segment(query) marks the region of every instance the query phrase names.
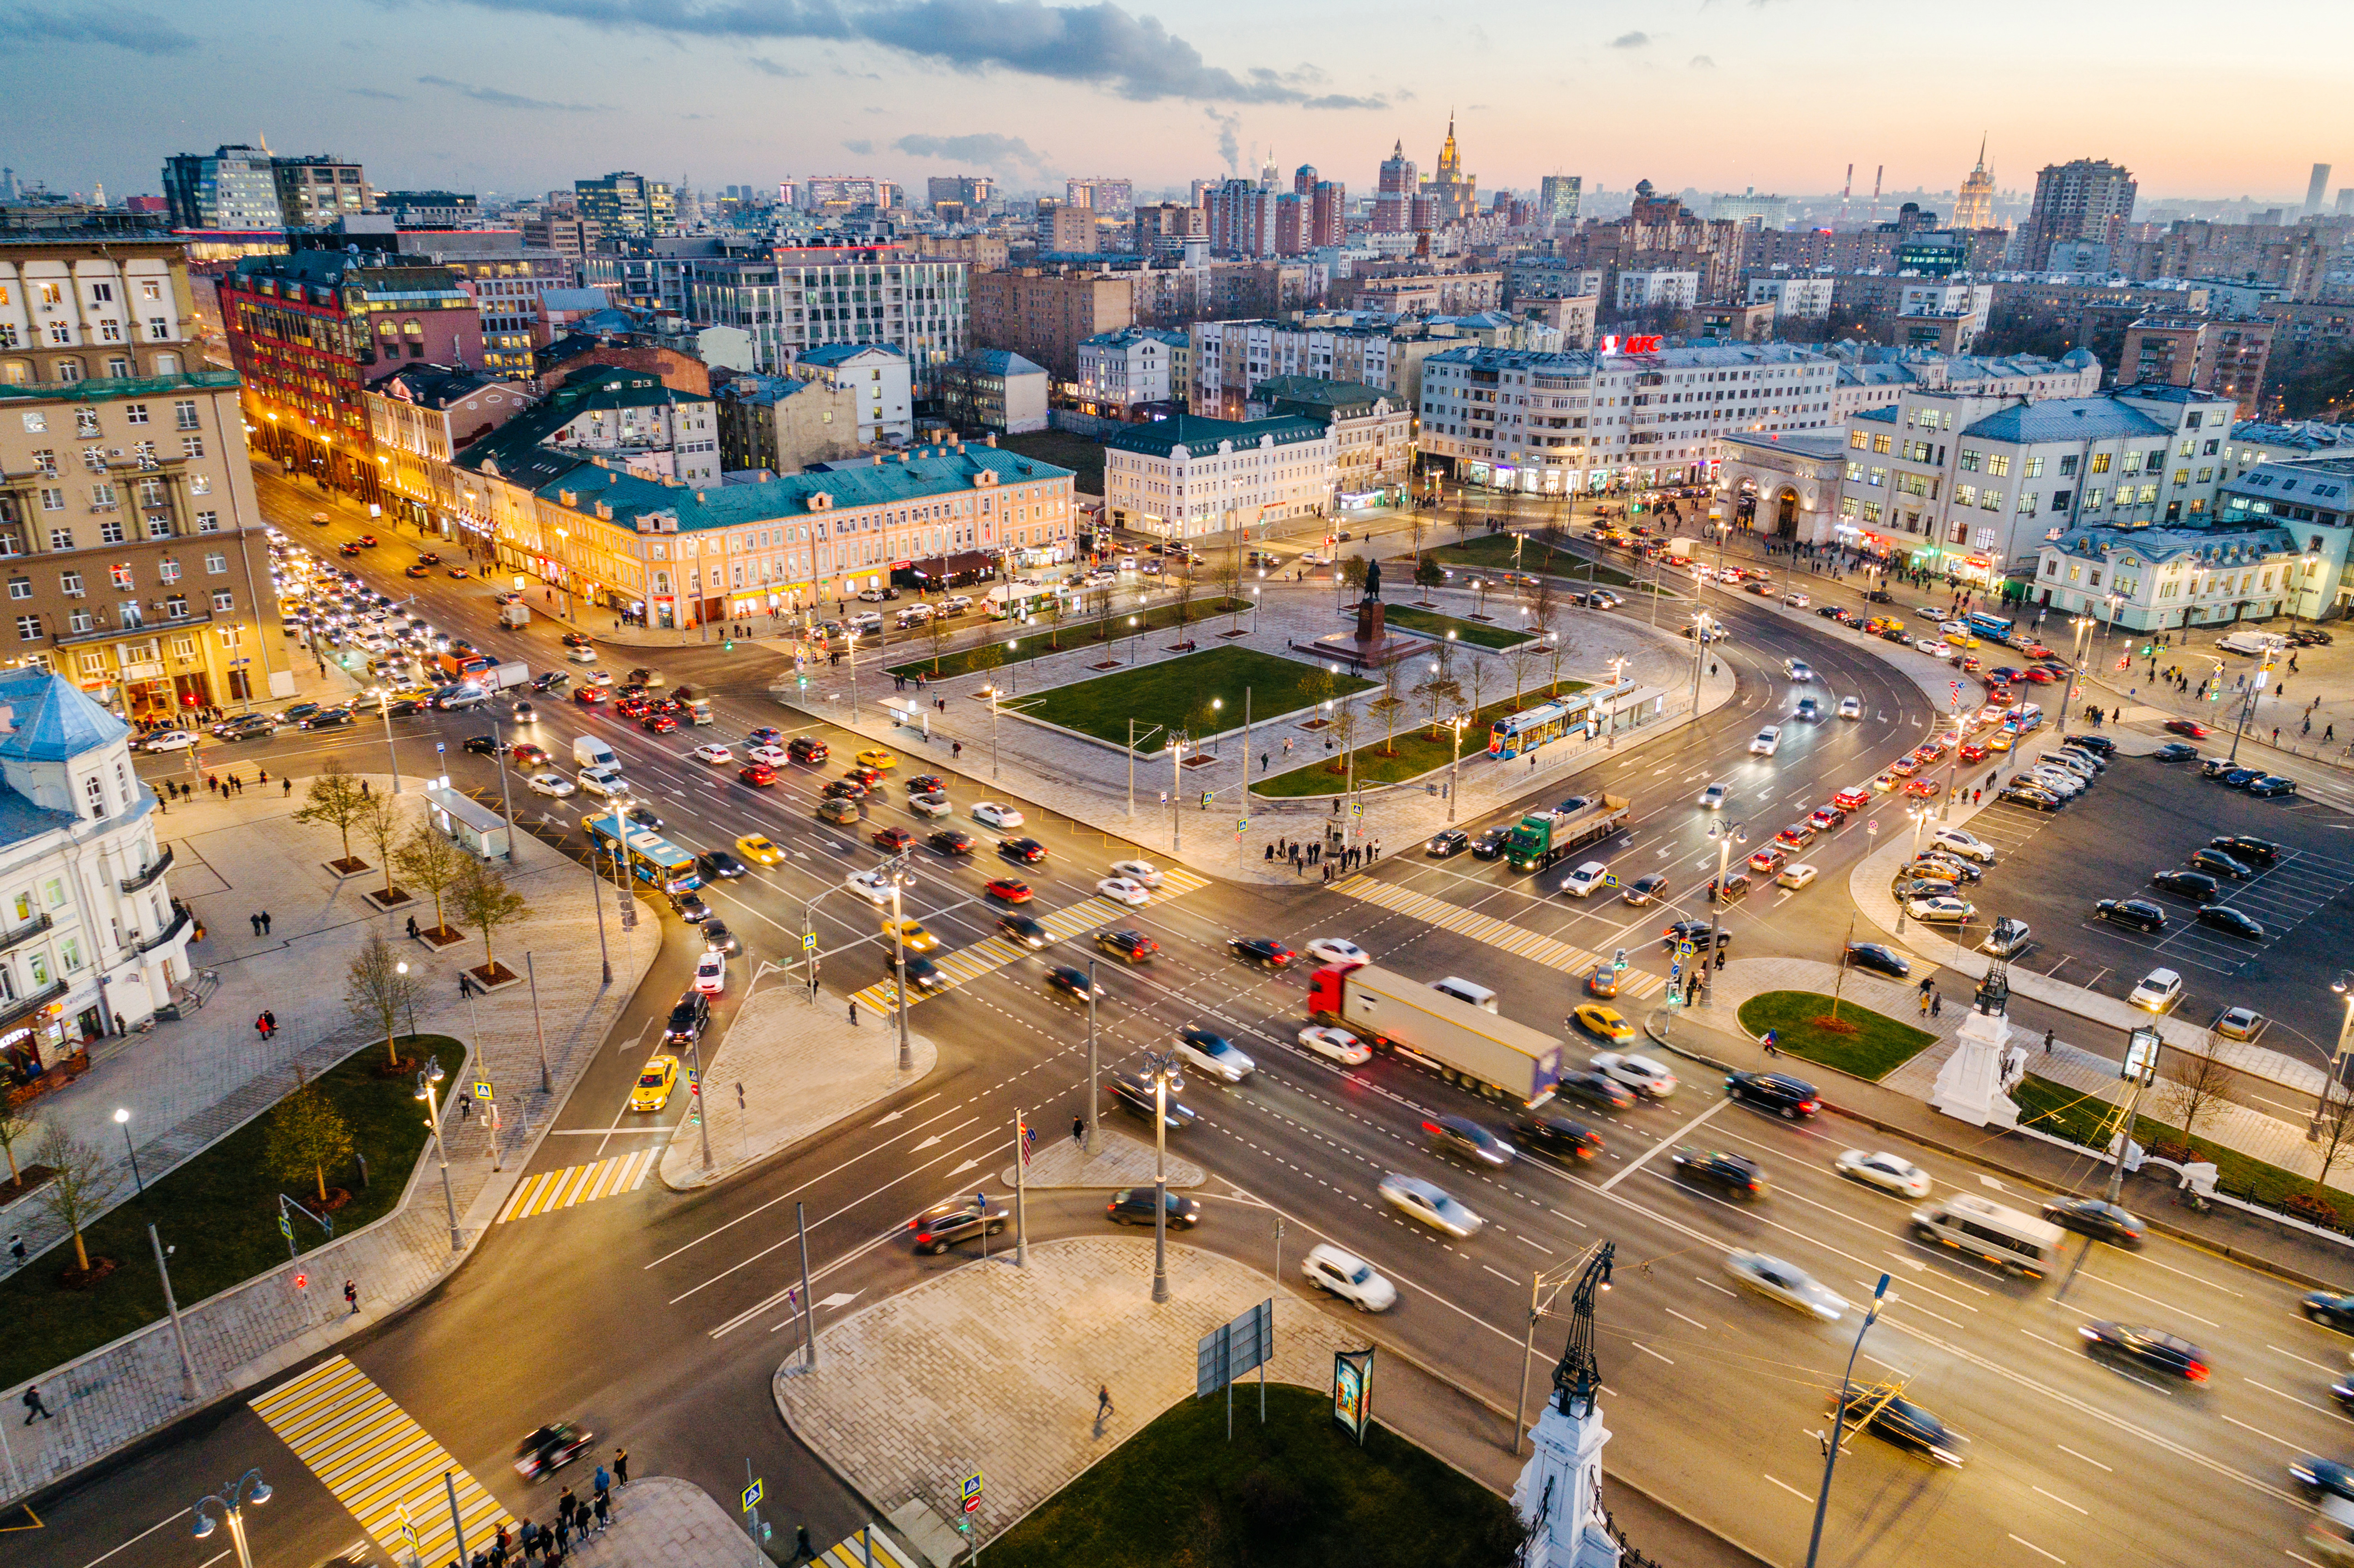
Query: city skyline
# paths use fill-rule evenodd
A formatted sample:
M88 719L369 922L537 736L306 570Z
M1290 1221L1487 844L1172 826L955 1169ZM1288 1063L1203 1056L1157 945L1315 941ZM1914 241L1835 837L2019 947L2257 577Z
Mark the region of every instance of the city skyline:
M1582 174L1590 191L1632 186L1809 194L1837 189L1850 163L1867 200L1874 167L1889 190L1956 190L1984 133L1999 190L2023 196L2043 164L2106 157L2134 170L2147 205L2169 199L2297 204L2312 162L2349 163L2286 108L2331 86L2327 67L2282 62L2260 23L2211 41L2187 67L2092 13L2052 15L2006 2L1978 14L1988 37L2032 27L2043 45L2006 63L2004 81L1907 80L1903 117L1783 114L1770 88L1823 68L1874 82L1947 41L1925 21L1889 18L1850 59L1826 53L1796 18L1834 18L1826 2L1505 7L1416 49L1412 77L1365 39L1395 33L1363 12L1306 6L1276 18L1216 0L1168 23L1120 5L1058 6L1013 0L882 0L853 6L634 5L626 0L453 0L398 6L333 0L295 37L249 0L184 16L19 9L20 48L0 69L18 102L54 106L20 122L0 160L56 190L155 192L164 156L265 137L281 153L329 152L366 164L373 185L525 194L614 167L710 187L855 169L919 186L926 175L969 170L1042 190L1115 159L1143 190L1252 169L1252 152L1287 170L1303 162L1367 195L1393 143L1428 167L1453 112L1467 164L1486 189L1532 189L1550 172ZM2093 57L2147 89L2172 71L2184 95L2284 107L2223 121L2135 113L2107 91L2085 92ZM2302 60L2341 58L2354 21L2299 13ZM1535 33L1557 48L1503 57L1496 39ZM1661 98L1689 98L1687 111L1660 115Z

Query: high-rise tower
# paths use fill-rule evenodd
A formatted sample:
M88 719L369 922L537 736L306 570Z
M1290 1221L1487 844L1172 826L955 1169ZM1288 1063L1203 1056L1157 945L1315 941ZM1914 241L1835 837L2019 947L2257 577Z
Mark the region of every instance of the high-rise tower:
M1995 180L1985 161L1986 148L1983 137L1981 149L1976 164L1961 184L1952 219L1952 227L1958 230L1991 228L1997 227L1993 207Z

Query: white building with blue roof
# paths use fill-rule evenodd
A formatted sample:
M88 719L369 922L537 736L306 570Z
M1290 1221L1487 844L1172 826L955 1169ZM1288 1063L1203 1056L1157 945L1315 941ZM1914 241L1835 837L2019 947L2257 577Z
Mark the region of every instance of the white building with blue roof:
M857 441L867 446L907 441L913 437L912 400L913 367L906 353L889 344L869 343L822 344L795 353L780 368L785 375L853 393L857 400Z
M2105 526L2070 529L2038 547L2028 602L2068 614L2088 613L2098 620L2139 630L2157 631L2264 620L2283 612L2295 594L2304 562L2298 538L2287 528L2260 525L2218 526L2190 530Z
M2216 506L2220 519L2228 525L2285 527L2298 542L2297 589L2287 609L2308 620L2344 615L2354 606L2354 584L2348 581L2347 562L2354 548L2354 450L2335 456L2317 456L2302 461L2265 461L2224 483Z

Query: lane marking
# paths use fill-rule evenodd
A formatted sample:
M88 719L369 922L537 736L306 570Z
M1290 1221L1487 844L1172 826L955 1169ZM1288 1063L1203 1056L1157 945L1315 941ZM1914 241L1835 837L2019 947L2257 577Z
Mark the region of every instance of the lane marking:
M1596 1191L1607 1193L1661 1151L1676 1142L1733 1102L1729 1097L1714 1101L1706 1109L1653 1145L1638 1159L1630 1161L1619 1171L1600 1184Z
M2063 1444L2056 1445L2060 1450L2108 1473L2115 1473L2113 1467L2102 1462L2086 1456Z

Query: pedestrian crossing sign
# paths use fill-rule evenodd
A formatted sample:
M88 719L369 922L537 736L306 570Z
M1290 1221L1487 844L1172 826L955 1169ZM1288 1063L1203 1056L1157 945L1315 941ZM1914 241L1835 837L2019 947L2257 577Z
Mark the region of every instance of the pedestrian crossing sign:
M763 1496L763 1481L755 1478L741 1493L741 1511L749 1512L759 1503Z
M1695 951L1695 946L1690 939L1679 941L1677 951L1680 956L1689 956Z
M1604 885L1606 888L1617 889L1621 885L1618 878L1616 874L1606 874L1604 880Z
M803 934L802 946L804 952L814 953L817 949L817 938L814 932L809 932Z
M983 1489L983 1475L978 1468L963 1477L960 1490L961 1499L969 1504L973 1504ZM972 1511L969 1506L966 1511Z
M492 1084L486 1080L477 1080L472 1086L472 1097L476 1101L486 1103L493 1101L494 1097Z

